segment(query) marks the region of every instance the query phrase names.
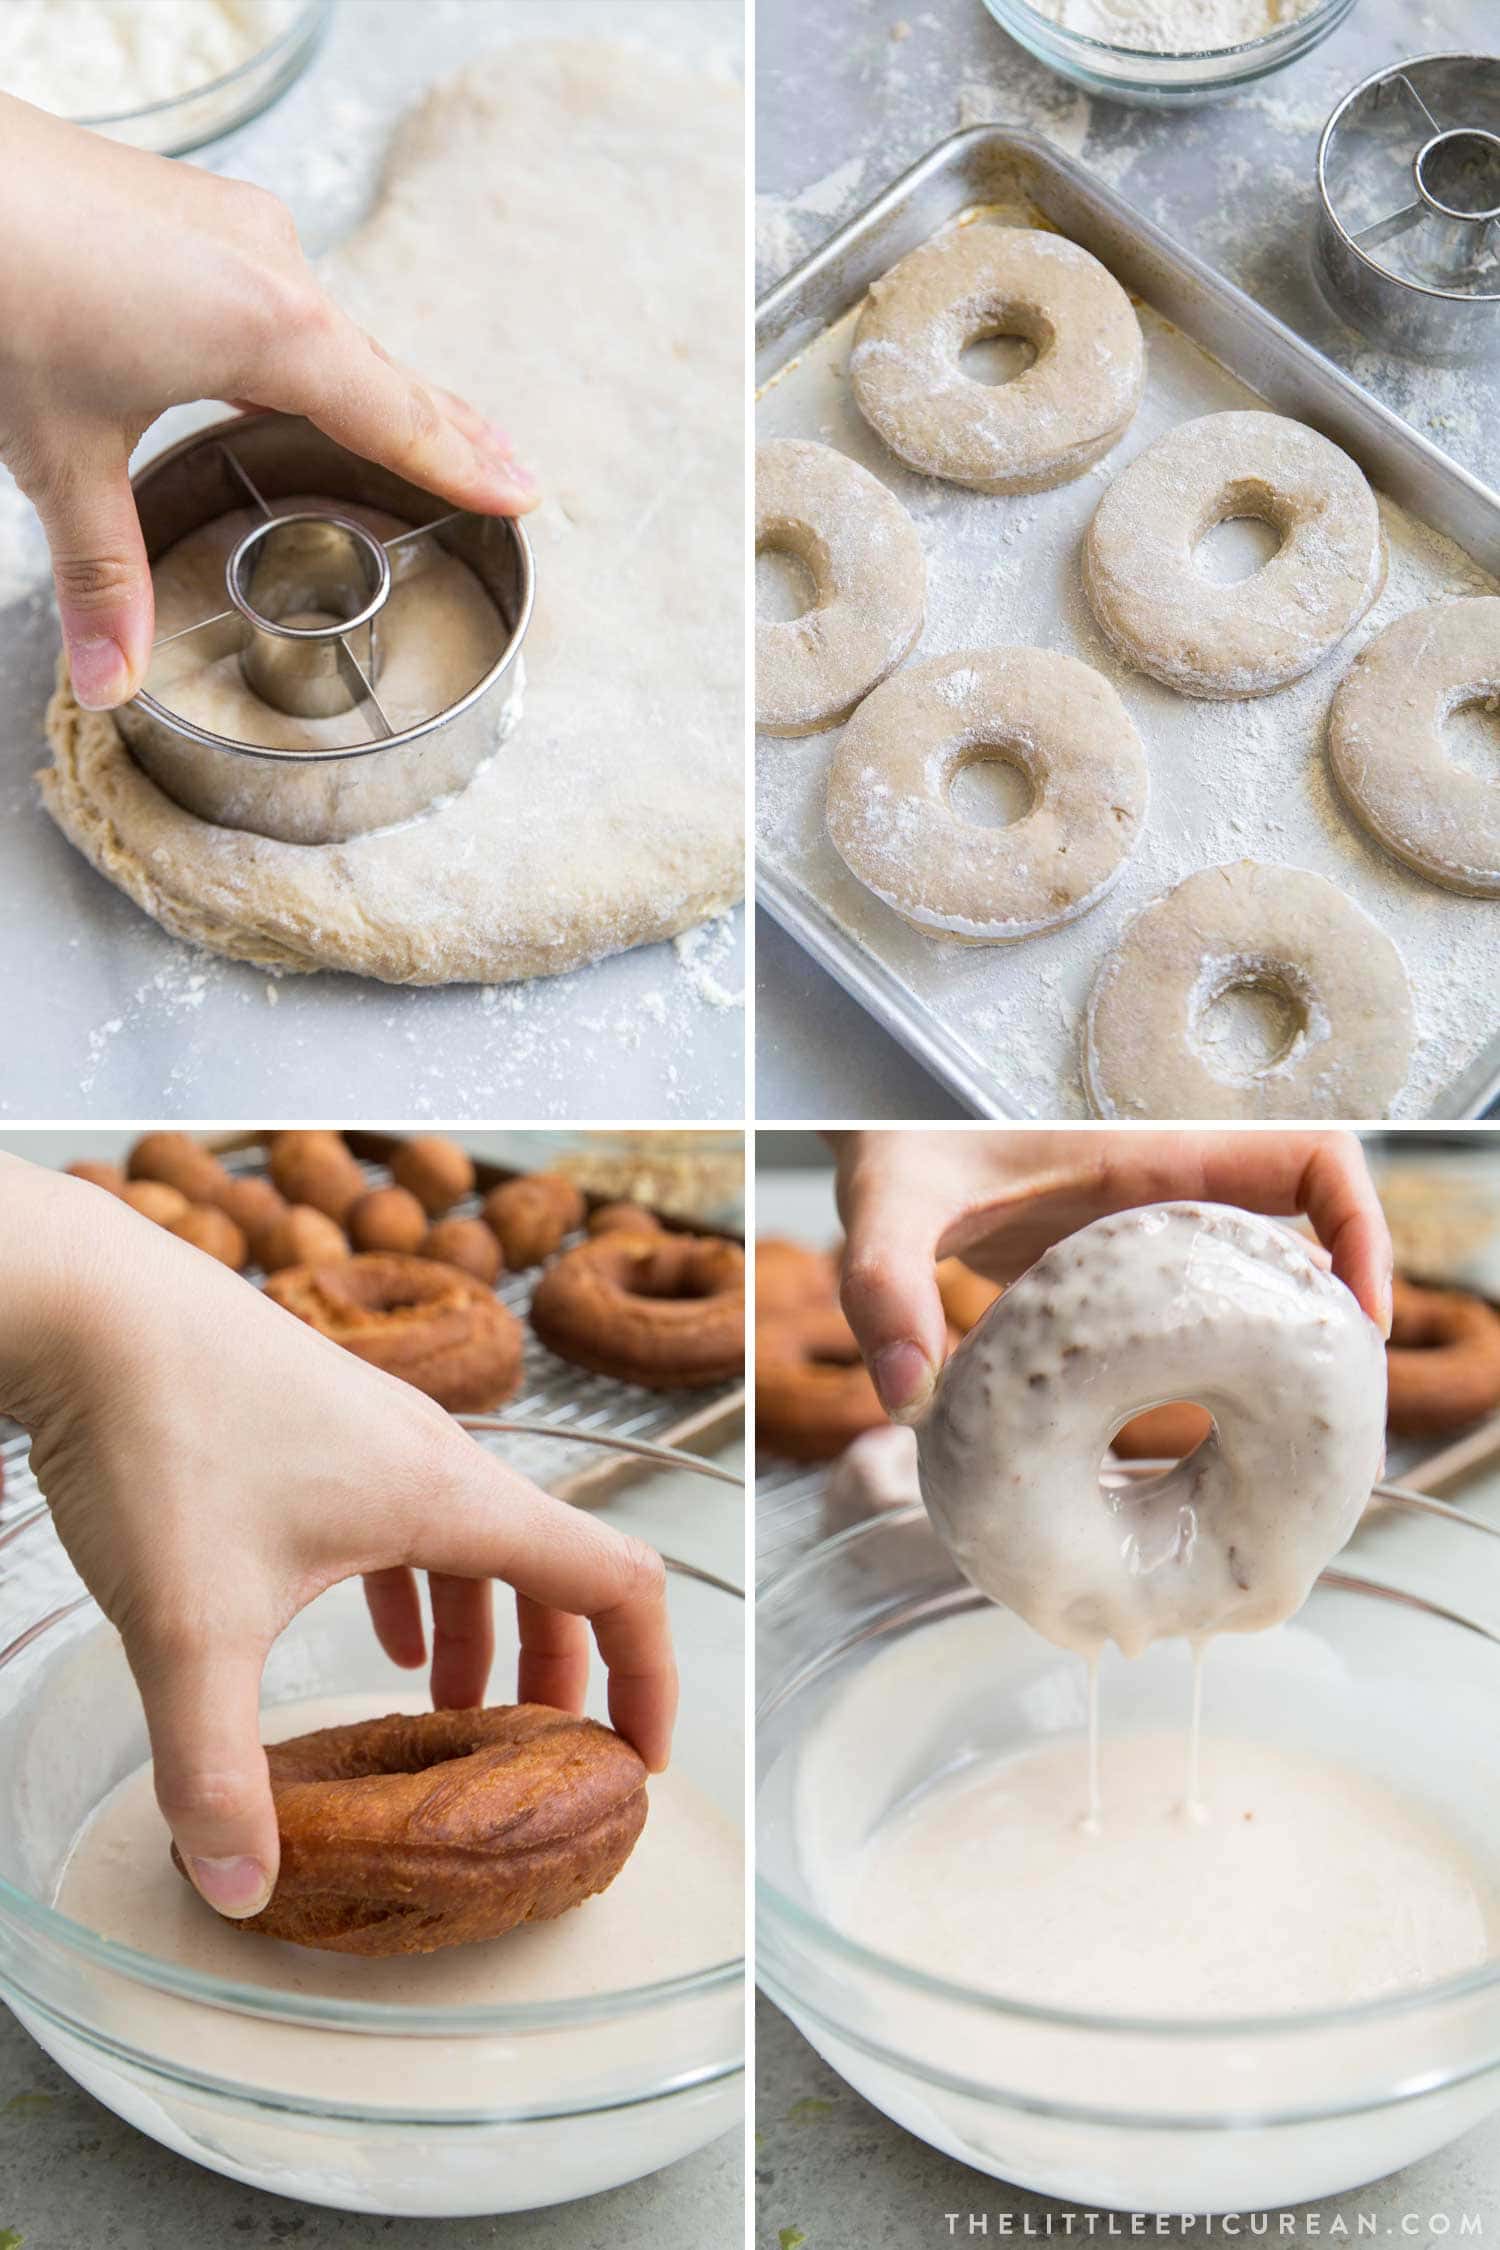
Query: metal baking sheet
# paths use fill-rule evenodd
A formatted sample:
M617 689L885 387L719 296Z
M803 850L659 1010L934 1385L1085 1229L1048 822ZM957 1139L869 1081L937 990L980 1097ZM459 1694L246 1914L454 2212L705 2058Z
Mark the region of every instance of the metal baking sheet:
M976 1115L1013 1118L1088 1115L1077 1059L1080 1014L1095 971L1133 910L1198 867L1249 855L1311 867L1332 877L1391 933L1405 955L1417 1000L1418 1042L1397 1117L1480 1116L1500 1092L1500 933L1493 904L1441 892L1390 862L1342 810L1322 758L1322 719L1347 656L1391 615L1449 593L1500 590L1500 499L1350 381L1313 349L1041 138L985 125L948 138L760 302L756 336L760 434L813 436L865 461L916 516L929 558L929 619L918 654L1016 639L1066 648L1113 679L1141 729L1152 765L1154 802L1146 833L1118 886L1094 912L1064 930L1012 947L951 948L912 932L849 875L824 834L821 799L834 734L763 742L757 766L759 896L786 929ZM1120 666L1097 632L1078 583L1076 547L1107 478L1165 428L1199 413L1261 403L1317 427L1358 459L1380 496L1393 560L1387 592L1349 642L1307 681L1247 705L1188 700ZM1048 493L996 500L910 475L863 424L841 377L850 326L867 286L906 252L970 213L998 206L1011 223L1050 224L1096 254L1136 298L1149 344L1147 394L1128 436L1093 473Z

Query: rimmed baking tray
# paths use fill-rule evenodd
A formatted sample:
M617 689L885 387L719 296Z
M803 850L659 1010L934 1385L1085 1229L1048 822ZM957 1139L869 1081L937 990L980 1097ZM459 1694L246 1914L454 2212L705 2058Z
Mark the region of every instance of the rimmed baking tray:
M1096 910L1064 930L1012 947L946 948L907 929L845 871L822 829L823 782L835 733L763 744L757 781L758 896L787 931L976 1115L1006 1118L1088 1115L1076 1066L1079 1016L1093 975L1131 912L1197 867L1246 856L1316 868L1353 895L1400 944L1417 991L1418 1045L1397 1117L1481 1116L1500 1093L1500 928L1493 904L1445 894L1395 866L1348 818L1328 778L1321 740L1328 701L1350 656L1390 614L1448 593L1495 590L1500 571L1500 497L1444 456L1289 330L1041 138L981 125L945 140L759 302L756 333L760 434L816 437L864 460L914 512L929 556L929 624L918 653L1018 639L1068 649L1116 681L1146 740L1154 791L1147 832L1119 886ZM1342 650L1296 687L1246 705L1187 700L1121 667L1102 642L1078 587L1076 548L1108 477L1165 428L1203 412L1260 403L1317 427L1357 459L1382 497L1393 561L1388 593ZM1010 222L1051 225L1099 256L1137 301L1149 344L1147 394L1130 433L1096 471L1053 492L998 500L910 476L863 424L841 378L852 315L870 283L912 248L964 217L995 206Z

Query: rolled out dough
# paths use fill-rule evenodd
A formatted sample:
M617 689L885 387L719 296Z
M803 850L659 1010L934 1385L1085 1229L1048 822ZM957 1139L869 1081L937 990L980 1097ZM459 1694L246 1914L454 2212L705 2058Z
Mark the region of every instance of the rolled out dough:
M527 704L515 736L461 797L409 826L333 847L293 846L207 825L180 811L134 767L109 716L82 712L62 683L47 713L54 764L39 777L48 811L91 862L172 933L261 966L303 970L334 968L414 985L552 974L689 927L743 895L742 93L730 80L606 42L512 44L433 92L398 133L377 210L325 270L333 294L392 351L475 401L511 432L547 496L528 522L537 554L538 604L526 645Z

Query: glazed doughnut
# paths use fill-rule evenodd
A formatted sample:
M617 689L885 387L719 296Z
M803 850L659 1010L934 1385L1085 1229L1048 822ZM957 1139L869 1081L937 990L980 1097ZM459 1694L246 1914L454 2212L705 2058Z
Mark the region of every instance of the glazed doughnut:
M1082 1076L1091 1104L1100 1117L1251 1119L1384 1117L1405 1082L1415 1032L1411 994L1400 952L1377 924L1333 883L1316 873L1246 860L1197 872L1135 914L1100 970L1087 1003ZM1203 1034L1204 1014L1226 993L1257 987L1279 993L1299 1018L1284 1050L1266 1063L1240 1064Z
M862 414L893 452L917 471L988 493L1020 493L1050 488L1080 475L1115 444L1135 414L1143 386L1145 357L1140 327L1125 291L1091 254L1059 235L980 222L943 234L905 257L869 290L848 364L853 395ZM1019 336L1035 348L1033 364L1003 387L973 380L962 370L961 355L972 344L993 336Z
M222 1165L187 1134L173 1131L159 1131L145 1134L129 1152L126 1168L130 1180L154 1180L176 1188L191 1204L218 1204L230 1177Z
M349 1244L341 1228L326 1214L307 1205L288 1205L258 1239L257 1252L260 1264L268 1274L303 1265L325 1265L349 1256Z
M309 1205L342 1224L351 1205L365 1192L366 1184L361 1168L338 1133L329 1130L281 1131L270 1137L269 1163L274 1184L289 1203Z
M284 1214L289 1206L270 1180L257 1176L243 1177L227 1176L225 1184L217 1199L217 1205L244 1233L257 1262L264 1263L261 1253L261 1245L268 1232Z
M597 1237L564 1253L543 1274L533 1296L530 1320L541 1341L559 1356L589 1370L655 1389L699 1387L723 1383L744 1371L744 1252L730 1241L664 1233L650 1237L618 1232Z
M400 1185L365 1191L347 1210L344 1221L351 1244L357 1251L417 1253L428 1231L428 1216L416 1195Z
M118 1167L105 1161L81 1160L69 1164L64 1168L66 1176L74 1177L96 1186L118 1198L122 1196L126 1183L125 1173Z
M180 1190L164 1182L144 1179L128 1182L120 1192L120 1198L145 1217L162 1226L170 1226L185 1216L189 1207L187 1198Z
M1216 700L1268 695L1305 675L1331 651L1367 611L1385 583L1385 544L1376 498L1355 463L1329 440L1293 419L1261 411L1231 411L1177 425L1146 449L1115 477L1094 515L1083 546L1083 584L1102 632L1126 663L1189 695ZM1268 522L1281 536L1281 547L1258 571L1236 583L1217 583L1199 568L1194 553L1206 533L1225 520L1248 517Z
M823 1529L830 1534L874 1516L891 1513L920 1503L915 1431L905 1425L886 1423L859 1434L833 1465L825 1483L822 1500Z
M435 1223L427 1230L419 1247L419 1254L423 1257L456 1266L492 1288L504 1268L499 1245L489 1228L477 1217L449 1217Z
M190 1205L185 1212L166 1224L168 1231L236 1271L243 1269L249 1259L249 1247L243 1232L227 1214L213 1205Z
M607 1888L625 1864L647 1818L646 1769L634 1750L609 1728L539 1704L440 1711L332 1726L266 1748L281 1845L279 1876L269 1905L237 1927L291 1943L368 1956L415 1954L496 1938L523 1922L552 1919Z
M757 1321L810 1304L838 1304L838 1268L835 1256L783 1238L761 1236L755 1244L755 1308Z
M1120 876L1145 819L1149 778L1141 741L1117 693L1099 673L1056 649L1000 648L939 656L898 673L863 702L841 737L830 768L827 798L828 836L853 874L907 922L927 935L983 944L1016 941L1070 922L1095 906ZM1002 828L967 819L950 801L953 783L966 764L994 757L1019 767L1031 788L1031 804L1020 818Z
M1500 597L1483 597L1452 602L1408 613L1388 625L1358 654L1335 693L1328 726L1330 768L1352 813L1389 852L1432 883L1473 896L1500 897L1500 787L1493 773L1468 772L1448 756L1442 729L1454 712L1478 704L1500 709Z
M617 1201L602 1205L589 1214L586 1223L590 1236L614 1232L657 1233L665 1231L652 1212L642 1205L632 1201Z
M439 1219L474 1188L475 1178L474 1167L466 1152L447 1138L429 1135L415 1137L402 1143L391 1156L390 1167L395 1182L416 1197L428 1218Z
M583 1225L586 1201L572 1182L557 1174L537 1173L503 1183L489 1194L483 1205L483 1219L499 1240L507 1269L517 1271L541 1263L560 1247L567 1234Z
M764 733L800 737L836 725L909 654L923 627L926 564L916 528L894 494L858 462L822 444L780 439L759 448L756 457L756 552L777 551L801 561L814 584L815 602L804 614L789 620L756 619L756 724Z
M948 1257L938 1261L936 1273L939 1290L948 1324L960 1337L976 1325L1002 1291L1001 1286L981 1276L957 1257Z
M810 1301L768 1317L762 1308L757 1321L755 1391L757 1438L771 1451L787 1459L810 1462L836 1459L861 1433L881 1427L888 1421L850 1327L837 1303L831 1298L824 1304Z
M1487 1301L1467 1293L1425 1289L1397 1276L1393 1285L1393 1328L1387 1351L1389 1392L1388 1419L1390 1430L1402 1435L1437 1434L1484 1417L1500 1406L1500 1314Z
M1358 1521L1383 1463L1385 1371L1383 1342L1348 1290L1315 1262L1302 1242L1271 1221L1221 1206L1177 1202L1105 1216L1054 1246L1004 1294L948 1361L917 1437L922 1497L963 1575L1058 1645L1092 1654L1111 1638L1130 1656L1160 1637L1263 1629L1291 1615ZM1099 1466L1116 1431L1145 1409L1185 1394L1210 1410L1215 1426L1194 1453L1138 1492L1101 1499Z
M483 1283L461 1270L412 1256L361 1254L323 1265L304 1265L273 1273L265 1284L268 1297L363 1360L405 1380L453 1412L484 1411L513 1394L521 1374L523 1334L520 1322Z

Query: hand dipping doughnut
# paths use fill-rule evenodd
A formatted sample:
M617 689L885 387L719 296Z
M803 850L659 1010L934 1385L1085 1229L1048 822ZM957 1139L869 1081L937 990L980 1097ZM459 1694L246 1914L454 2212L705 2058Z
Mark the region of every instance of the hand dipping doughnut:
M1328 737L1330 766L1354 817L1391 853L1429 881L1454 891L1480 897L1500 897L1500 774L1466 771L1449 756L1442 733L1447 720L1464 707L1481 704L1500 709L1500 598L1484 596L1410 612L1387 625L1356 657L1333 698Z
M926 566L917 530L897 499L865 467L831 448L810 442L779 440L759 448L756 458L756 552L787 553L803 565L813 584L814 604L795 619L756 619L756 722L761 731L786 737L810 734L835 725L907 656L922 631Z
M531 1305L532 1324L541 1341L561 1357L585 1368L654 1389L703 1387L727 1381L744 1371L745 1256L738 1245L718 1238L615 1232L593 1238L558 1257L539 1281Z
M1271 694L1310 671L1356 624L1382 589L1387 562L1376 498L1355 463L1329 440L1290 418L1254 410L1208 415L1170 430L1120 472L1101 501L1084 541L1083 583L1096 620L1123 660L1185 694L1216 700ZM1281 536L1277 553L1249 577L1231 584L1216 583L1199 567L1195 552L1206 534L1224 521L1249 517L1269 523Z
M999 1299L948 1361L917 1437L922 1498L964 1576L1058 1645L1091 1655L1111 1638L1130 1656L1158 1638L1265 1629L1291 1615L1358 1521L1383 1463L1386 1390L1382 1339L1345 1287L1317 1265L1301 1242L1271 1221L1226 1207L1178 1202L1104 1217L1055 1245ZM1141 1489L1104 1492L1099 1467L1116 1430L1144 1409L1186 1397L1210 1409L1214 1428L1189 1457Z
M1118 878L1139 835L1147 806L1148 774L1142 743L1120 699L1098 672L1057 650L1014 647L945 655L901 671L865 700L843 733L830 768L826 821L831 841L855 876L912 926L927 935L974 943L1014 942L1072 921L1096 905ZM954 808L952 789L966 766L989 761L1018 768L1031 794L1022 816L1003 827L982 824Z
M1100 1117L1259 1119L1384 1117L1406 1080L1414 1034L1411 992L1400 953L1378 925L1331 881L1312 872L1247 860L1199 871L1135 915L1098 973L1087 1009L1083 1083ZM1288 1026L1281 1048L1264 1058L1239 1053L1215 1036L1211 1010L1231 994L1263 992L1281 1005Z
M917 471L994 495L1042 490L1076 478L1115 444L1136 412L1144 380L1144 349L1139 324L1125 291L1090 253L1063 237L1038 230L977 223L945 233L910 253L870 288L848 363L853 396L861 412L893 452ZM971 379L960 357L970 345L996 336L1019 337L1035 349L1032 365L1003 386Z

